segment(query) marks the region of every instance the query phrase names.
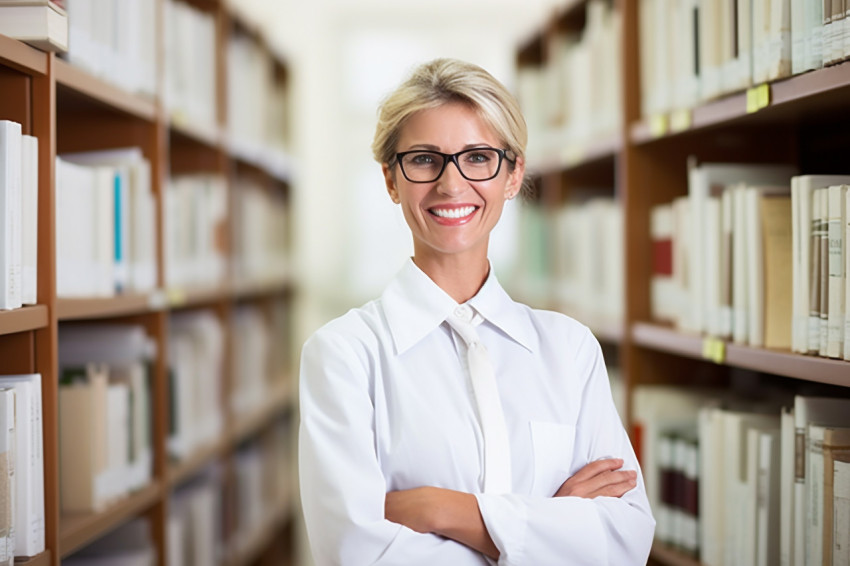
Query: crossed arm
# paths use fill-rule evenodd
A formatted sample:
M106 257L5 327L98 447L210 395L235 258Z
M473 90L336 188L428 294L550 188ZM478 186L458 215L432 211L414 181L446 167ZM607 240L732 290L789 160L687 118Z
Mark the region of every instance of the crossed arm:
M387 493L385 501L385 516L387 520L407 527L419 533L433 533L456 541L472 548L493 559L498 559L499 552L486 528L475 496L469 493L426 486L418 488ZM591 462L565 481L553 496L564 497L568 496L592 499L599 496L620 497L635 487L637 475L634 470L621 470L623 459L610 458Z

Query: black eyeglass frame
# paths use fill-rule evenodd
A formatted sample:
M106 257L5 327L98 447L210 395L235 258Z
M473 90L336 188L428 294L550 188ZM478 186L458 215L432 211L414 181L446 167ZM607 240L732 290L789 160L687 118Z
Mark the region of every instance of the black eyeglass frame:
M507 160L510 164L514 165L517 159L512 159L507 155L508 149L502 149L491 147L477 147L460 151L453 154L449 154L433 150L427 150L421 149L395 153L395 160L406 180L412 183L429 183L436 182L443 174L449 162L454 163L461 175L466 179L473 182L480 182L492 180L500 173L503 160ZM443 158L443 163L440 170L434 179L427 181L420 181L412 180L406 173L402 164L402 159L407 155L416 153L427 153L439 155ZM464 154L483 150L488 150L495 151L499 157L499 161L495 172L492 176L482 179L474 179L467 176L463 171L458 161L458 157Z

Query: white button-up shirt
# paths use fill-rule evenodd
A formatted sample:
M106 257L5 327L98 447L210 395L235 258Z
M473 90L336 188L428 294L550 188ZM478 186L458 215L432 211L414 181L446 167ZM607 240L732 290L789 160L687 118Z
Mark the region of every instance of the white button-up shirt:
M460 306L410 260L379 298L325 325L304 344L301 361L299 458L302 507L316 565L485 566L490 560L463 544L432 534L421 534L384 518L385 493L424 486L436 486L475 494L489 534L500 551L499 565L630 565L646 563L655 527L636 458L613 403L600 346L587 328L563 314L532 309L511 300L492 273L476 296ZM471 317L473 309L485 320L476 328L494 367L510 443L513 493L496 495L482 493L483 443L474 397L460 354L463 344L444 320L453 312ZM624 469L638 470L637 487L619 498L552 497L563 482L591 461L609 456L625 459Z

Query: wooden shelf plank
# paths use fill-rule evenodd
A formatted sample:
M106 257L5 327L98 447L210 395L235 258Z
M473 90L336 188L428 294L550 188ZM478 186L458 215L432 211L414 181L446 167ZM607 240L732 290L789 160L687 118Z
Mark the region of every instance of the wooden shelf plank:
M263 407L250 413L247 417L243 417L235 423L231 435L231 446L235 446L254 436L268 426L274 419L278 415L290 407L292 400L292 394L288 387L280 386L266 396L267 400Z
M680 552L672 547L654 540L650 555L650 559L667 566L702 566L700 561Z
M81 514L65 514L60 517L60 556L64 558L107 533L124 522L142 513L152 506L160 499L162 491L159 483L155 483L117 502L101 513Z
M632 125L630 129L631 140L636 144L646 144L658 139L664 139L682 133L735 122L749 121L772 115L777 118L781 112L804 106L810 109L818 107L820 98L832 95L844 94L850 96L850 61L834 66L828 67L782 79L769 84L770 93L768 106L753 113L748 112L746 92L734 93L698 106L691 111L689 127L672 133L666 128L658 132L652 125L652 120L646 118Z
M184 460L171 464L167 476L167 484L170 490L182 483L202 470L208 464L219 457L224 453L226 446L225 442L220 442L201 448Z
M106 298L63 298L57 299L57 317L61 321L104 318L144 313L162 309L162 301L158 294L129 294Z
M28 331L47 327L48 323L48 309L46 305L34 305L8 311L0 311L0 335Z
M14 562L15 566L51 566L51 554L49 550L28 559L24 559L16 558Z
M611 134L580 145L566 146L553 153L542 157L530 166L534 173L543 174L554 172L560 172L569 173L600 162L608 160L613 168L616 153L622 148L622 138L618 135Z
M223 143L223 135L220 129L216 126L207 126L192 122L177 115L178 116L171 116L168 126L172 133L187 139L191 141L208 147L217 151L222 149Z
M167 304L172 308L189 308L209 304L228 299L235 294L229 285L222 285L220 286L205 288L173 288L166 290L165 295Z
M57 84L66 88L89 99L111 108L148 121L154 121L157 117L157 106L154 101L131 93L102 79L98 78L86 71L60 59L56 59L55 72Z
M284 293L291 290L291 281L288 276L277 281L258 283L237 283L234 287L234 295L238 298L246 298L259 297Z
M780 351L756 348L725 342L725 365L808 381L850 387L850 362L796 354L786 351ZM635 323L632 328L632 338L637 345L657 350L703 360L703 349L704 337L693 334L685 334L671 328L649 323Z
M25 73L30 74L46 75L47 71L48 54L32 47L22 42L4 35L0 34L0 65L8 66Z

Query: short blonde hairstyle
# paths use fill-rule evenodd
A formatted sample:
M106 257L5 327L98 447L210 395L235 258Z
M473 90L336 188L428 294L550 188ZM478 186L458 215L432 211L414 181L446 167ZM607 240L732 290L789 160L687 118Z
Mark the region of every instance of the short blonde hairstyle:
M422 110L431 109L453 102L460 102L471 106L500 138L512 163L517 157L524 159L528 136L526 123L516 99L503 85L484 69L476 65L455 59L440 58L421 65L414 70L410 77L386 98L379 108L378 120L372 146L373 156L379 163L393 164L402 128L413 114Z

